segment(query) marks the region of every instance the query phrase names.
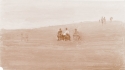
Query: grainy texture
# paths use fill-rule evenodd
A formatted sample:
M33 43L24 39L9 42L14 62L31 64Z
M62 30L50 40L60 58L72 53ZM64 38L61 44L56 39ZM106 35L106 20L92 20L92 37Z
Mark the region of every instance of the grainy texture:
M73 28L74 28L75 24L60 26L55 26L43 28L36 29L20 30L7 30L3 31L2 38L2 46L0 47L2 52L1 56L1 60L2 60L1 64L4 69L5 70L124 70L125 64L124 62L125 58L124 54L125 54L124 42L123 39L125 35L125 31L123 26L121 25L124 23L118 22L112 22L114 23L107 22L103 27L100 23L96 22L88 22L87 24L85 23L77 23L77 26L80 28L78 29L82 34L82 41L72 41L74 40L68 41L57 41L56 36L57 29L61 27L64 28L67 26L70 30L71 33ZM28 34L29 38L29 40L27 41L21 41L20 37L21 39L20 33L23 32L24 34Z
M125 22L125 1L108 1L92 0L90 1L76 0L24 0L0 0L0 56L0 67L3 67L4 70L125 70L125 28L124 26ZM66 41L59 41L61 40L68 40Z

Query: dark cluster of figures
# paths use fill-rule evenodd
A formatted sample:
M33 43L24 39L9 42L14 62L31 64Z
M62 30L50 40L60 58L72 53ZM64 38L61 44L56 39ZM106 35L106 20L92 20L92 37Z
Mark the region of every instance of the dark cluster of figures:
M66 28L64 32L63 32L61 28L60 28L57 34L58 41L62 41L60 40L65 41L71 41L71 37L68 29ZM80 40L80 36L78 31L77 30L76 28L73 35L73 39L76 40Z
M107 18L103 17L98 21L102 23L103 24L101 25L106 24L106 19ZM113 18L114 17L110 17L110 22L112 22Z

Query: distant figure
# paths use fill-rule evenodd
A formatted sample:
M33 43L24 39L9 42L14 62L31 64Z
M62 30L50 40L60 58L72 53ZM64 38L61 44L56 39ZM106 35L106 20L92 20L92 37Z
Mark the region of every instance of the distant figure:
M76 40L80 40L80 36L78 31L77 30L76 28L75 31L73 35L73 39Z
M100 19L99 22L100 24Z
M106 18L104 16L103 20L105 24L106 22Z
M113 18L114 17L110 17L110 22L112 22Z
M69 32L67 28L66 27L65 33L64 31L63 35L69 34Z
M68 29L66 27L65 33L64 31L63 35L65 42L66 40L70 40L70 35Z
M101 20L102 26L104 22L103 17L102 16Z
M57 35L58 39L58 41L62 40L62 32L61 28L60 28Z

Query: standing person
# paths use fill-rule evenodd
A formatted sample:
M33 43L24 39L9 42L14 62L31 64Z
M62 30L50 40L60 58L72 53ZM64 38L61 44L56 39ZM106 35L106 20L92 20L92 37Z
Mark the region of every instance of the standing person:
M62 32L61 28L60 28L57 35L58 39L58 41L60 41L62 37Z
M112 22L113 18L114 17L110 17L110 22Z
M64 40L68 40L66 39L70 40L70 35L68 30L67 27L64 33L63 32Z
M102 16L101 21L103 26L104 21Z
M104 23L106 23L106 18L104 17L103 21L104 19Z

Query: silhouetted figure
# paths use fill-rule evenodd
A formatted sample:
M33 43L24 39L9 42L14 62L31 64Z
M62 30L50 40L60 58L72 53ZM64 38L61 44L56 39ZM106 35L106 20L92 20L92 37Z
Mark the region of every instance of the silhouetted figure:
M110 17L110 22L112 22L113 18L114 17Z
M77 30L76 28L75 31L73 35L73 39L76 40L80 40L80 36L78 31Z
M103 20L105 24L106 22L106 18L104 16Z
M103 17L102 16L101 20L102 26L104 22Z
M58 41L62 40L62 32L61 28L60 28L57 35L58 39Z

